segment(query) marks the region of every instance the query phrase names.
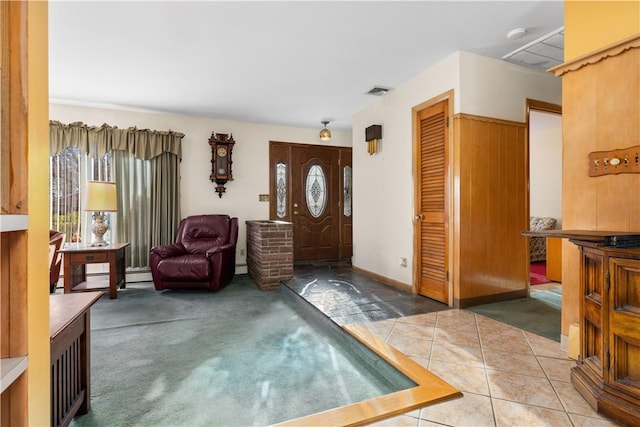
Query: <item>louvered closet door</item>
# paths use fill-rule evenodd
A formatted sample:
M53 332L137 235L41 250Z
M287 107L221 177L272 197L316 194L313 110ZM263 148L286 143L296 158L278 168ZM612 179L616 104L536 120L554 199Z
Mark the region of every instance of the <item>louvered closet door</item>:
M448 205L448 186L447 182L448 160L448 142L447 121L448 101L444 101L418 112L417 132L419 148L417 156L419 191L417 203L418 247L419 260L417 265L419 281L418 286L418 293L444 303L448 303Z

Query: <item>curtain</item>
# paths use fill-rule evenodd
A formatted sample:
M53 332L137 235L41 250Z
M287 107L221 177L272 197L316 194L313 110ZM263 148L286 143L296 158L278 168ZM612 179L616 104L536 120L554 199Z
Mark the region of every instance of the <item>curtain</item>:
M148 254L152 246L173 242L180 219L180 200L179 189L181 149L181 141L185 134L171 131L165 132L134 128L120 129L105 124L99 127L93 127L77 122L66 125L56 121L50 121L50 147L52 156L69 147L76 147L92 157L99 157L111 151L118 199L117 224L117 240L131 244L126 261L128 267L148 267Z
M66 125L56 121L50 121L50 155L56 155L65 148L76 147L92 157L97 158L101 157L109 151L114 150L123 150L129 152L139 159L148 160L165 152L171 153L181 159L181 141L184 136L182 133L170 131L158 131L133 127L122 129L104 124L100 126L88 126L79 121Z
M179 188L179 161L176 155L164 153L149 160L140 160L128 151L116 150L113 154L113 164L118 195L117 228L117 240L131 243L130 249L127 254L127 266L132 267L147 267L150 248L157 245L173 243L180 219Z

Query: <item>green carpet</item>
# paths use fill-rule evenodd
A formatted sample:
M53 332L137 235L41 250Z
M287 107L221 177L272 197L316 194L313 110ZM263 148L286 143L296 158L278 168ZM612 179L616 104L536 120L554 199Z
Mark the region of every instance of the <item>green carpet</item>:
M151 283L129 283L114 301L104 297L91 309L91 388L91 409L88 414L76 417L71 426L198 426L267 425L374 397L403 388L392 384L372 369L364 368L357 358L344 351L336 341L300 316L298 311L285 302L280 291L261 292L246 275L236 277L230 285L215 293L195 291L155 291Z
M533 333L560 342L561 338L561 295L556 291L539 291L532 294L532 298L525 298L502 302L481 305L467 308L468 310Z

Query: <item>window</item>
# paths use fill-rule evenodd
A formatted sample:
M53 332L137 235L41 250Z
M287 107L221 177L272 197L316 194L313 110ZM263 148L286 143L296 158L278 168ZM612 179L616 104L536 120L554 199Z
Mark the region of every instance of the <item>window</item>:
M287 186L286 181L287 175L286 164L280 161L276 166L276 187L277 191L276 212L278 218L285 218L287 214L286 209L286 204Z
M90 232L90 225L92 221L91 212L85 212L83 206L86 186L86 182L90 180L107 181L112 181L112 157L110 152L98 160L90 157L77 148L65 148L57 155L50 157L50 229L64 232L67 236L67 241L72 243L89 242L91 237ZM111 234L111 226L104 237L108 242ZM110 226L111 216L108 212L105 219Z
M311 215L315 218L320 217L324 211L327 203L327 191L326 178L323 170L321 166L317 164L313 164L309 170L306 179L306 200L308 209Z

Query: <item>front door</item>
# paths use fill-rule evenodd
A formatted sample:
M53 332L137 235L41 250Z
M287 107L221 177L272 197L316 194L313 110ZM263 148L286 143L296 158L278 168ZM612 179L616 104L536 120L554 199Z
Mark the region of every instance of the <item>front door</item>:
M270 146L270 215L271 219L289 221L293 224L294 261L323 260L331 260L348 258L352 255L351 220L352 216L351 203L351 147L334 147L276 142L271 141Z
M338 163L339 155L338 151L305 146L303 147L294 147L292 153L292 216L294 240L294 257L296 261L302 260L335 259L339 258L339 203L336 199L339 194Z
M418 112L416 127L417 142L416 167L418 175L416 202L417 209L416 220L416 244L418 257L416 265L418 281L417 285L418 293L441 302L448 304L449 289L448 276L448 189L447 181L448 161L448 140L447 123L448 99Z

